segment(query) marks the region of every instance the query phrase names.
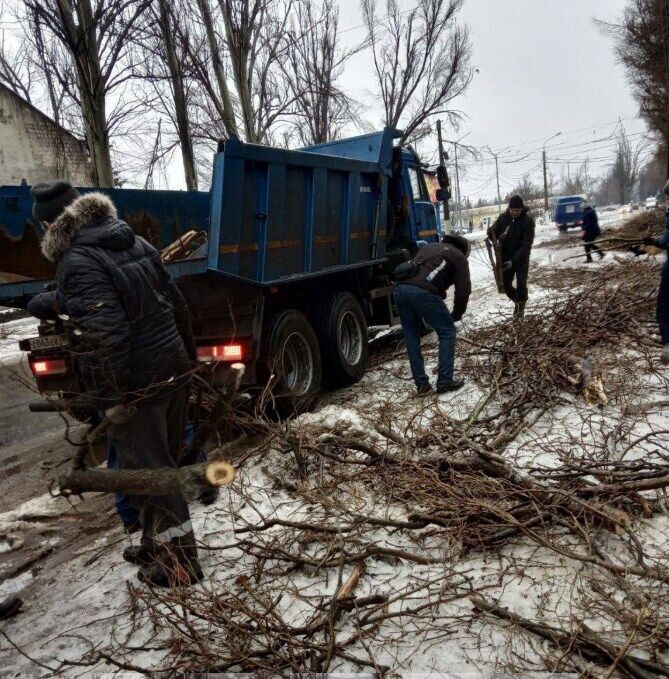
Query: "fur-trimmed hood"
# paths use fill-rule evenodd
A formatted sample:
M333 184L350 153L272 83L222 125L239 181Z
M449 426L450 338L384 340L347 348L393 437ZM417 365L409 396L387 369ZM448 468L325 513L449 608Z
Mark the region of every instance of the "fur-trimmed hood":
M125 247L132 244L134 237L131 229L123 222L118 222L116 208L109 197L101 193L95 192L82 195L70 204L46 232L41 244L42 253L50 262L57 262L74 242L77 235L83 227L94 227L101 222L100 227L108 229L120 224L131 233L132 238Z

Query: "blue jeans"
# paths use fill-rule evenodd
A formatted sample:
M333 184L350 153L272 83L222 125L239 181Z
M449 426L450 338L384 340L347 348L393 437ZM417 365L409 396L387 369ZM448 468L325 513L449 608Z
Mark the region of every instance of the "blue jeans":
M667 260L663 266L662 271L660 284L657 301L657 319L663 344L669 343L669 255Z
M115 498L115 502L116 510L124 526L129 526L139 520L139 512L135 507L131 505L127 497L124 493L116 493ZM110 435L107 438L107 450L108 454L107 465L108 468L118 468L118 463L116 449ZM185 428L184 436L185 444L190 445L193 441L196 434L196 426L190 421L188 421ZM198 462L206 462L207 458L204 450L200 450L198 456Z
M422 325L423 320L434 329L438 337L439 345L438 373L437 386L447 385L453 382L456 339L456 329L451 314L444 301L437 295L417 286L400 284L395 287L395 298L404 334L408 356L413 378L418 388L429 386L429 379L425 372L424 363L420 345Z

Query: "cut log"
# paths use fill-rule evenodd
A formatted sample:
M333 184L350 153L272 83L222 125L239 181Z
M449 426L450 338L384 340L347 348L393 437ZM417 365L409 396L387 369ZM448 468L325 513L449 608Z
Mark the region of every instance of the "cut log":
M487 238L485 242L491 264L493 269L495 281L500 294L505 294L505 290L502 267L503 265L503 260L500 242L494 234L492 237Z
M180 495L188 499L199 498L203 491L232 483L235 475L233 466L223 460L175 468L149 469L110 469L102 468L74 470L59 477L60 491L64 494L80 494L84 492L123 493L130 495L152 496L169 495Z

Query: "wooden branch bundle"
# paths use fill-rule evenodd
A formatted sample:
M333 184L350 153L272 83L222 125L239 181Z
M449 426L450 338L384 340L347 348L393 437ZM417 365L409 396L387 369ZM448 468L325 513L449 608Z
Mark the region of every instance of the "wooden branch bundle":
M199 497L204 490L230 484L234 478L234 468L226 461L215 461L176 468L148 469L109 469L101 468L74 470L59 477L60 490L64 494L80 494L84 492L124 493L131 495L153 496L172 495L180 495L189 499Z
M509 622L550 642L562 651L577 654L606 668L617 665L624 675L638 679L653 679L657 677L666 677L669 673L669 666L658 662L653 662L629 653L626 647L617 647L599 635L582 623L579 630L566 630L524 618L479 596L472 596L471 601L477 609Z

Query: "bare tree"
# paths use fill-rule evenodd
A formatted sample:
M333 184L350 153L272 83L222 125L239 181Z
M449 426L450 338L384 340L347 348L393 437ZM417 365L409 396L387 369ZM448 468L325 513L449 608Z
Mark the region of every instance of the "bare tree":
M208 0L196 0L202 23L205 31L209 55L209 59L200 59L194 58L193 62L198 71L200 81L204 86L222 122L228 136L239 136L231 92L229 87L222 56L223 46L217 34L214 16ZM209 75L208 65L213 73L213 80Z
M198 181L191 126L189 105L190 95L188 81L190 65L188 45L191 39L187 17L175 7L173 0L155 0L148 13L149 19L145 24L145 31L138 35L138 47L144 56L137 71L137 76L149 83L152 88L156 102L163 112L170 120L176 133L176 144L172 144L168 149L154 147L151 156L152 160L151 165L155 165L157 157L170 152L177 144L181 152L187 190L198 190ZM162 134L159 129L156 138L162 140Z
M461 115L452 108L453 101L466 90L472 78L470 63L472 50L467 27L455 24L457 15L465 0L420 0L415 8L407 12L401 11L398 0L385 0L386 17L377 16L376 0L361 0L361 7L371 49L379 94L384 106L384 122L387 126L404 129L404 141L421 136L421 129L434 116L447 117L453 125L458 123Z
M619 24L599 23L600 28L614 38L617 57L624 67L634 95L639 104L640 114L661 140L665 149L669 149L669 66L666 58L669 53L669 37L666 30L667 12L667 0L629 0ZM669 174L669 154L667 160L667 171Z
M237 97L243 132L247 142L258 142L267 141L271 128L291 111L295 100L294 96L287 95L288 89L280 63L287 55L289 43L287 31L294 0L219 0L220 7L225 27L226 43Z
M631 200L640 175L641 163L640 159L645 145L645 141L633 146L622 124L618 133L615 159L608 172L602 180L598 193L598 199L604 203L615 202L625 204Z
M130 51L140 18L152 0L24 0L27 10L58 44L66 58L60 61L55 59L50 65L51 73L80 109L94 169L94 179L97 185L110 187L115 185L110 146L110 136L114 127L137 110L138 102L123 101L122 91L132 77L132 60ZM108 96L114 91L116 104L112 112L107 111Z
M343 72L346 61L363 48L363 44L343 50L339 44L339 12L333 0L325 0L319 10L308 0L298 0L291 32L288 66L292 69L286 78L294 97L297 116L296 131L302 145L318 144L337 138L345 125L353 122L361 124L357 104L336 85Z
M28 50L25 44L20 44L13 50L6 41L4 34L0 34L0 82L15 93L30 102L32 101L33 85L35 78L35 70Z

